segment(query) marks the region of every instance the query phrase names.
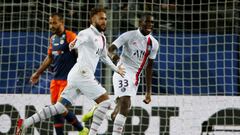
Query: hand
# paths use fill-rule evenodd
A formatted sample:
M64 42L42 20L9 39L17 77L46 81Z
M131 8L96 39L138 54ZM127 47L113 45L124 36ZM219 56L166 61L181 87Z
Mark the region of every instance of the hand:
M76 43L77 39L76 37L70 44L69 42L69 50L71 51L74 47Z
M40 75L39 74L35 72L34 75L33 73L30 79L30 83L32 84L36 84L38 82Z
M149 104L151 101L151 93L147 92L145 95L145 99L142 101L146 104Z
M123 77L124 77L126 72L125 73L125 69L122 65L122 64L118 66L118 70L117 73L121 75Z

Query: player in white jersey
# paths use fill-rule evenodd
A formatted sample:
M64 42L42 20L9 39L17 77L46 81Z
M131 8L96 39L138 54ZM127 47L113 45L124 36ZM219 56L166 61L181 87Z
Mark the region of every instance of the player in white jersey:
M17 131L16 135L22 135L24 130L31 125L35 123L55 115L58 114L63 114L67 112L67 108L72 105L74 99L81 93L82 93L89 98L94 100L99 106L95 111L93 117L93 121L90 128L89 135L96 135L99 127L101 124L106 114L105 112L110 108L111 103L108 95L105 89L95 80L94 74L97 64L100 59L105 63L111 67L114 71L120 74L120 76L124 76L125 72L123 66L116 67L107 55L106 43L106 39L103 33L106 28L107 17L106 19L106 11L102 8L93 8L90 14L91 22L91 26L83 31L80 31L76 39L69 45L70 49L78 49L78 57L77 62L71 70L67 77L68 84L64 90L59 101L54 105L49 106L44 108L39 112L30 117L25 120L20 120L20 123L18 123Z
M146 83L146 91L145 98L144 102L147 104L151 102L151 92L152 76L152 72L153 62L156 57L159 46L158 41L151 35L152 29L153 31L154 20L153 16L149 14L144 14L140 19L139 25L139 29L131 31L126 32L119 36L112 44L108 49L110 58L115 61L119 60L118 65L123 65L126 69L126 73L124 77L122 77L114 73L113 77L114 93L117 98L117 104L114 110L108 112L110 119L114 120L113 135L122 135L122 130L125 124L126 118L129 112L131 104L131 97L136 95L140 79L139 77L144 68L146 68L146 77L145 75ZM123 49L120 59L116 53L117 49L121 47L122 45Z
M131 31L126 32L119 36L111 45L108 50L110 58L115 62L118 62L118 65L123 65L126 69L126 73L124 77L119 76L119 75L114 73L113 78L114 93L116 97L117 104L114 110L111 110L107 112L108 119L114 120L113 135L122 135L122 130L125 124L126 118L129 112L131 104L131 97L136 95L140 79L139 77L144 68L146 69L146 92L144 102L147 104L151 102L151 94L152 74L152 70L153 62L156 57L159 46L158 42L151 34L153 27L154 19L152 15L148 14L144 14L140 19L139 24L139 29ZM91 118L92 113L96 107L94 107L91 111L84 115L82 120L86 121ZM124 47L120 58L116 53L119 47Z

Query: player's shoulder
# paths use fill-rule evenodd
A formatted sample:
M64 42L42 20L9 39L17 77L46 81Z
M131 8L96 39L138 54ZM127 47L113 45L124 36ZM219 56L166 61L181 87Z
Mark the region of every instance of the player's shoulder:
M123 33L121 34L123 35L132 35L136 33L138 31L136 30L129 30L131 31L127 31Z
M154 36L150 35L151 39L154 44L159 45L159 42L158 41Z
M87 29L84 29L80 31L79 30L78 36L86 36L90 34L91 32L89 28L85 28Z
M131 31L127 31L121 34L120 36L126 38L124 39L129 39L133 38L133 36L137 34L137 30L129 30Z
M72 31L68 30L65 30L66 35L71 35L69 36L76 35L76 33Z
M57 37L57 35L55 34L51 34L50 36L50 40L51 40Z

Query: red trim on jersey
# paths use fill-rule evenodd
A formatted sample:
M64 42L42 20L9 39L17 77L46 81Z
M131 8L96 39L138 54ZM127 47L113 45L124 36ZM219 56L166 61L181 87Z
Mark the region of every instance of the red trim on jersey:
M54 124L54 127L59 128L59 127L63 127L65 125L63 124Z
M103 51L105 47L105 39L103 35L101 35L103 42Z
M150 53L148 49L149 46L151 46L151 40L149 36L148 38L147 45L145 55L144 53L144 57L140 66L135 76L136 76L135 84L137 87L138 84L139 76L145 64Z

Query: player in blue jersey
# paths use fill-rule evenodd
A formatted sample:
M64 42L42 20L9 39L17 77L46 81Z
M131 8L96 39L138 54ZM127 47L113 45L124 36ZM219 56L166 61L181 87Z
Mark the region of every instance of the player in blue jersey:
M69 72L76 62L77 57L77 53L69 50L69 43L73 41L76 37L76 34L73 32L65 29L64 25L64 21L62 15L57 13L55 13L50 16L49 21L49 26L52 33L52 34L50 38L50 44L48 50L48 54L47 56L42 63L35 73L32 74L30 81L33 84L37 83L41 74L51 65L52 65L54 75L50 85L51 102L52 104L56 104L62 92L67 85L67 76ZM54 126L56 130L57 135L64 135L64 118L76 128L83 135L87 135L88 133L88 129L83 127L82 125L77 119L74 113L69 111L67 113L54 116Z

